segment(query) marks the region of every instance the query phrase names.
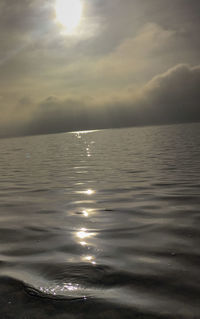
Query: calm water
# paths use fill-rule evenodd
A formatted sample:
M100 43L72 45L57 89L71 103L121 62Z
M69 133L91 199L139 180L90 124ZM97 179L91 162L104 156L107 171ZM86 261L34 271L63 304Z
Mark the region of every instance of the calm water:
M0 317L20 319L25 318L37 319L54 318L58 319L79 318L136 318L153 319L160 318L185 319L200 318L200 134L200 124L187 124L170 126L106 130L81 133L69 133L53 135L5 139L0 139Z

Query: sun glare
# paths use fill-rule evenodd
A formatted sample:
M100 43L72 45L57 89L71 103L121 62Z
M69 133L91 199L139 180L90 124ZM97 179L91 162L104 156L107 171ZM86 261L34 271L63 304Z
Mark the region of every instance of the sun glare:
M58 23L62 25L65 29L65 32L69 34L73 33L80 23L81 18L82 14L82 8L83 10L82 1L80 0L56 0L55 8L56 14L56 19Z

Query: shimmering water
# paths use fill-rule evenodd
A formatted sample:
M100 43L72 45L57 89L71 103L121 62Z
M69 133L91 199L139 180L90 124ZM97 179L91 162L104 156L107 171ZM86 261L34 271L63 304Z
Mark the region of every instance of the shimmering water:
M6 139L0 141L0 318L7 318L57 318L61 319L72 318L154 318L191 319L200 318L200 142L200 124L181 125L108 130Z

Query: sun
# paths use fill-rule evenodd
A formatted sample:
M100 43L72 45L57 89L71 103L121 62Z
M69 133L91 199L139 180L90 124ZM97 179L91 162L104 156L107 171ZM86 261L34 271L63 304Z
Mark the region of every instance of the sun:
M72 34L76 29L79 26L81 19L83 7L82 2L81 0L56 0L55 7L56 15L56 19L58 23L62 25L65 29L66 34Z

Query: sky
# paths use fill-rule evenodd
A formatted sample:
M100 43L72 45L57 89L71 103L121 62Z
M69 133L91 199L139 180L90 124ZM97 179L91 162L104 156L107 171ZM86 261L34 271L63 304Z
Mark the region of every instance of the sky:
M72 11L73 0L66 0L67 6L60 0L0 0L0 137L52 133L90 129L187 122L200 121L200 22L200 0L76 0L78 6Z

